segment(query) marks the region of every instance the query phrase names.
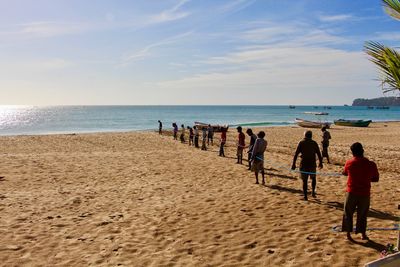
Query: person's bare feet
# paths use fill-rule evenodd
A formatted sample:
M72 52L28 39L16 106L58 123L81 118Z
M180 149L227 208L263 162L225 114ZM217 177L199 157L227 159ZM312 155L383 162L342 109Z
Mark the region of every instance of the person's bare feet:
M347 232L347 239L350 241L354 241L354 239L352 237L350 232Z
M362 240L369 240L368 235L367 237L366 233L362 233Z

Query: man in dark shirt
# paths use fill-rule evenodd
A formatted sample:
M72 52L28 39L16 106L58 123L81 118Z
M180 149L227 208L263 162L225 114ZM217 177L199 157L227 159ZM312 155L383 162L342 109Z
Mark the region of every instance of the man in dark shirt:
M159 125L159 133L161 136L162 132L162 123L159 119L158 121Z
M311 177L312 181L312 196L316 198L316 191L315 193L316 185L316 155L318 156L319 162L319 168L323 167L322 161L322 157L320 152L318 144L312 138L312 131L306 131L304 135L304 139L300 141L298 145L293 159L292 170L296 170L296 163L298 155L301 154L301 158L300 167L301 177L303 181L303 186L304 200L308 200L307 194L308 188L308 177Z
M369 240L366 234L367 222L367 218L370 202L370 194L371 182L379 182L379 173L376 164L364 157L364 150L361 143L356 142L350 147L353 155L352 159L346 161L343 173L344 175L348 176L346 193L346 197L344 205L344 213L342 227L342 231L347 231L347 238L352 241L351 233L353 229L353 214L357 209L356 234L361 232L363 240Z
M250 143L248 147L248 170L251 170L251 162L253 147L255 142L257 138L257 135L253 133L252 128L251 130L250 128L246 130L247 135L250 137Z

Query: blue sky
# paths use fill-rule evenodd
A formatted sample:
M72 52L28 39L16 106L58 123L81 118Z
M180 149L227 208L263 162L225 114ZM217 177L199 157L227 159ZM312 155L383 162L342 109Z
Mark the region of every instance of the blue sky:
M152 0L100 1L54 0L0 0L0 104L46 105L75 104L131 104L135 105L164 104L340 104L351 103L354 98L369 98L382 96L377 79L380 75L362 50L365 40L373 40L396 46L400 44L400 22L393 20L384 13L380 1L370 0L337 1L323 0L278 1L274 0Z

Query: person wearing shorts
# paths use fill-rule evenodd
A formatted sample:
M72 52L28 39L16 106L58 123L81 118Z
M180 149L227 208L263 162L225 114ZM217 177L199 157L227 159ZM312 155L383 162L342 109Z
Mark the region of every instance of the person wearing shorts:
M318 144L312 138L312 132L307 130L304 134L304 139L300 141L297 147L293 160L292 166L292 170L296 170L296 163L298 155L301 154L300 171L300 175L303 182L303 188L304 200L308 200L308 178L310 177L312 181L312 196L316 198L316 155L318 156L319 162L319 168L323 168L321 153Z
M262 183L264 186L265 182L264 161L264 153L267 147L267 141L263 138L265 137L265 133L264 131L260 131L257 136L257 138L254 144L251 155L251 170L255 173L256 183L257 184L259 184L258 174L261 172L262 178Z

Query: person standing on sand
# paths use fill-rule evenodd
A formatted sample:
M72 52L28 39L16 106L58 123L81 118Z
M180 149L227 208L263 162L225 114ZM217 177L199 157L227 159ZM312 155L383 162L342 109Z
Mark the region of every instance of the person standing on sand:
M248 170L251 170L251 162L253 147L255 142L257 138L257 135L253 133L252 128L251 130L250 128L246 130L247 135L250 136L250 143L248 147ZM265 133L264 134L265 136Z
M258 176L259 172L261 172L262 178L262 184L265 185L265 181L264 162L264 153L267 147L267 141L263 138L265 137L265 133L264 131L260 131L257 136L258 137L255 142L252 150L251 157L251 170L255 172L256 182L256 184L259 184Z
M226 134L227 130L226 128L222 128L221 131L221 136L220 145L219 156L224 157L225 157L224 151L224 147L226 143Z
M178 127L176 123L174 123L172 124L173 128L173 134L174 140L177 140Z
M191 127L187 126L187 128L189 131L189 143L188 141L189 145L190 147L193 143L193 138L194 134L193 133L193 129Z
M322 147L322 158L326 157L327 158L327 162L328 164L330 163L328 151L329 143L330 138L331 140L331 136L329 132L326 127L325 125L321 130L322 132L322 139L321 143Z
M213 140L214 130L213 128L209 123L208 127L207 132L208 130L207 137L207 144L209 147L210 143L210 139L211 140L211 144L213 147Z
M237 152L237 164L242 164L243 156L243 152L245 145L245 136L243 132L242 131L242 127L240 126L237 127L238 135Z
M197 148L199 148L199 131L197 126L195 126L193 127L194 133L194 146Z
M304 139L300 141L297 147L293 160L292 166L292 170L296 170L296 163L298 155L301 154L300 170L303 183L304 200L308 200L307 192L308 190L308 177L310 176L312 183L312 195L315 199L316 195L316 155L318 156L319 162L319 168L323 168L322 157L319 148L318 144L312 139L312 131L306 131L304 135Z
M348 240L352 240L351 233L353 229L353 213L357 210L356 234L361 232L363 240L369 240L366 234L367 224L367 216L370 204L370 194L371 182L379 182L379 173L376 164L364 157L364 150L361 143L356 142L350 146L353 155L353 159L347 160L342 174L348 176L346 194L346 198L344 204L344 212L342 226L342 231L346 231Z
M159 134L162 135L162 123L159 119L158 121L159 125Z
M183 124L181 126L181 132L180 139L181 143L185 143L185 128Z
M206 144L207 136L207 129L206 127L202 127L202 145L201 150L207 150Z

